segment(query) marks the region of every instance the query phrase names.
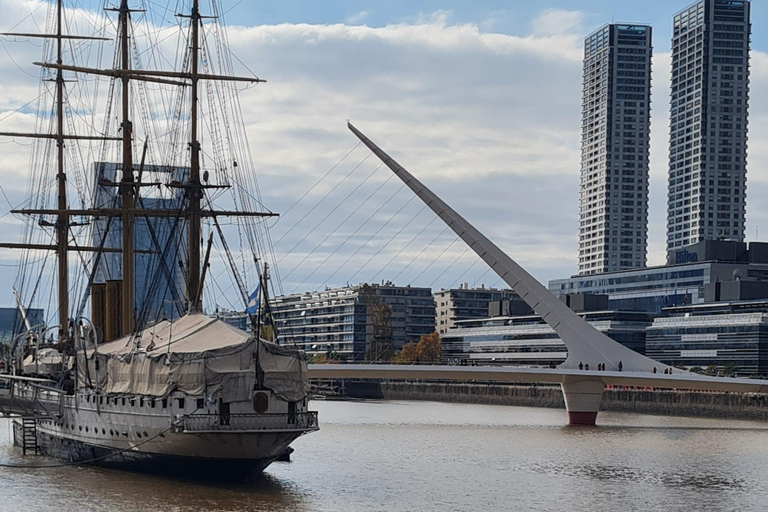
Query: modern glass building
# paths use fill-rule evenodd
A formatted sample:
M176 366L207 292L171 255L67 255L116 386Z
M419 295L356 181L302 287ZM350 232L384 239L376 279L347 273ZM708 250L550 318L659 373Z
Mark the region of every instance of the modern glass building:
M663 308L704 302L706 285L736 280L768 282L768 251L764 243L753 242L748 244L733 242L704 241L697 244L671 253L670 258L684 263L592 275L577 276L549 281L548 289L558 297L576 293L609 295L609 309L644 311L660 315Z
M0 343L10 344L17 335L26 331L25 325L18 308L0 308ZM27 319L32 327L45 323L44 309L31 308L26 311Z
M458 322L457 326L442 337L442 358L444 363L455 364L509 365L516 366L541 367L555 366L565 361L567 354L565 345L551 327L546 324L539 316L526 316L522 317L504 317ZM645 328L651 324L652 316L646 313L615 311L589 311L577 313L597 329L622 344L642 354L645 350Z
M747 139L749 88L750 2L746 0L702 0L674 15L672 50L671 101L667 239L667 249L672 250L693 244L702 240L728 240L743 241L745 236Z
M585 275L646 266L650 121L650 107L652 32L651 26L631 24L609 24L589 35L584 42L580 190L579 235L579 274Z
M730 368L730 372L742 376L768 376L768 300L753 301L721 302L670 308L665 309L663 317L656 318L647 331L646 342L646 355L666 364L689 368L698 367L702 369L713 366L720 371Z
M178 261L187 259L180 251L187 238L186 221L181 215L177 217L134 217L134 242L137 252L134 257L135 279L134 290L136 319L141 323L167 319L176 319L185 312L185 281ZM111 185L118 180L118 163L94 163L96 180L94 203L97 208L119 208L120 202L116 187ZM118 217L107 218L102 217L95 219L91 242L98 248L104 239L104 247L119 249L122 245L122 220ZM153 196L148 196L147 188L142 189L143 204L137 204L137 208L180 210L184 193L182 189L163 190L164 186ZM99 283L122 278L121 253L103 253L95 273L94 282ZM167 184L173 181L184 182L188 168L176 167L153 167L145 170L143 182Z

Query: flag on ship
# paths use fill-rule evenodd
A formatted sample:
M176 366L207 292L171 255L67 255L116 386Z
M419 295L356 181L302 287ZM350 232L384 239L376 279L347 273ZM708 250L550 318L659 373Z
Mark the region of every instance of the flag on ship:
M259 305L259 301L260 283L258 283L256 288L254 292L249 296L249 300L246 308L245 313L250 314L256 314Z

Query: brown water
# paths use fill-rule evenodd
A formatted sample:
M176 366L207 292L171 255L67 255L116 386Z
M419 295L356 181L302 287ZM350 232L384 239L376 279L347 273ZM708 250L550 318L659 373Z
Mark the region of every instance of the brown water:
M0 511L175 511L486 511L519 510L552 511L768 511L768 423L600 413L597 428L565 427L565 411L529 408L417 402L317 402L312 407L320 412L321 431L296 440L293 462L272 464L260 482L228 485L158 477L90 467L71 467L52 469L0 469ZM8 421L0 418L0 463L48 463L43 457L22 457L19 449L11 447Z

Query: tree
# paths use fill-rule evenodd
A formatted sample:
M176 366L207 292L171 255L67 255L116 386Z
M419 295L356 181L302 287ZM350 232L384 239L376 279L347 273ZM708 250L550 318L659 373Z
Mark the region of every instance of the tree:
M309 364L335 364L340 362L344 359L342 355L334 351L330 351L326 353L319 353L308 356L307 360Z
M722 373L725 376L734 376L737 372L739 367L732 362L729 362L723 366Z
M394 362L409 364L416 363L439 362L441 358L441 341L438 333L434 332L431 334L421 336L418 343L408 342L403 347L394 357Z
M274 330L272 326L268 324L260 326L260 338L269 341L275 341L274 336Z
M704 374L710 376L716 376L717 374L717 367L714 365L708 365L704 371Z

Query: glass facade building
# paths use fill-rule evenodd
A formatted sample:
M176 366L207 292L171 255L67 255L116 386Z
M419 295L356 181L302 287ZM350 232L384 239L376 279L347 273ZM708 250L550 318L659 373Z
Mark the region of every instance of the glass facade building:
M18 308L0 308L0 343L10 344L16 336L26 331L24 322ZM27 319L32 327L38 325L45 323L44 309L31 308L26 311Z
M178 261L187 259L181 252L187 238L187 224L183 216L175 217L136 217L134 221L134 242L137 252L134 257L135 278L134 291L134 302L137 321L141 323L167 319L177 319L185 312L185 280ZM116 187L110 184L119 180L117 163L95 163L94 167L96 179L94 203L97 208L120 208L120 201ZM118 217L106 218L95 218L92 239L93 246L98 247L104 239L104 247L119 249L122 245L122 220ZM95 273L94 282L99 283L122 278L122 257L120 253L103 253ZM173 181L184 182L188 168L176 167L153 167L144 171L143 181L167 184ZM144 197L139 208L180 210L185 192L177 188L167 198L159 195ZM143 195L148 196L148 186L141 191ZM157 247L153 239L153 235L157 242Z
M754 301L721 302L664 309L664 317L656 318L647 331L646 342L646 355L666 364L689 368L698 367L702 369L713 366L720 371L729 367L731 372L739 376L768 377L768 300Z
M565 345L551 327L546 324L539 316L525 316L521 317L505 317L459 322L457 327L442 337L442 361L449 364L510 365L514 366L545 367L555 366L565 361L567 354ZM591 311L577 313L594 327L618 342L642 354L645 350L645 328L651 324L651 315L644 313L616 311Z

